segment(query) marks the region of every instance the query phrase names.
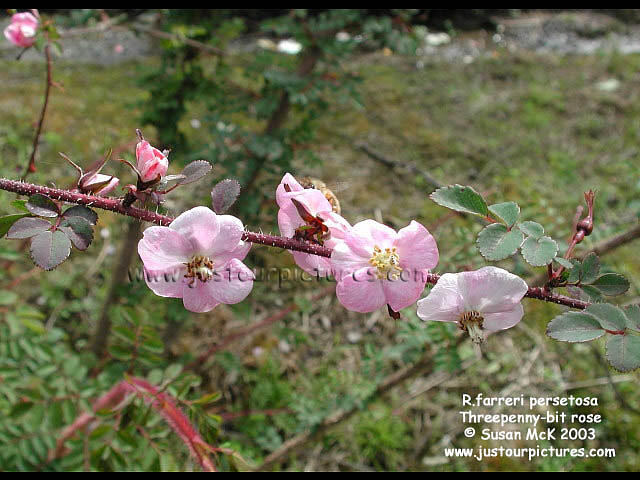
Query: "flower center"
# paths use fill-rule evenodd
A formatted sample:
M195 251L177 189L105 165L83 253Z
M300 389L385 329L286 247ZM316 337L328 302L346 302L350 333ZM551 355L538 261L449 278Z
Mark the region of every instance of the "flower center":
M460 316L459 321L460 328L464 331L468 332L473 342L479 344L484 341L483 324L484 319L478 311L467 311Z
M205 282L213 276L214 272L214 264L212 260L207 257L201 256L195 256L190 262L186 263L187 269L187 274L183 277L191 279L190 284L193 284L196 278L202 282Z
M402 269L399 265L399 257L397 253L396 247L382 249L376 245L373 250L373 254L369 261L370 264L377 268L377 274L378 278L382 279L386 277L390 280L396 280L402 271Z

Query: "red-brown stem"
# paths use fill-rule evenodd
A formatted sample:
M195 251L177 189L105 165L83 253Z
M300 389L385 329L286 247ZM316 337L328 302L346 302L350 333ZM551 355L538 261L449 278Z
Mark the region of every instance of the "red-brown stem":
M44 51L46 58L46 84L43 104L33 141L32 150L29 162L22 179L26 178L29 173L35 173L36 171L35 160L46 112L48 106L51 87L53 83L52 76L52 61L50 49L50 45L48 44L44 46Z
M130 377L119 382L93 404L91 412L85 412L79 415L71 425L64 429L56 443L56 447L49 453L49 461L59 458L65 454L65 443L78 431L85 428L97 418L95 413L102 410L116 410L131 395L136 395L141 398L162 416L187 447L192 455L205 471L216 471L215 467L212 461L205 452L218 450L205 442L186 416L177 406L173 398L166 393L160 391L154 386L145 380L134 377Z
M172 222L173 218L135 207L124 207L119 198L102 197L77 193L33 184L5 179L0 179L0 189L24 195L31 195L38 193L57 200L103 209L160 225L167 226ZM323 246L311 244L289 238L246 231L243 235L243 240L253 243L316 255L331 258L332 249ZM530 287L528 293L524 296L584 310L590 303L573 299L562 295L558 295L537 287ZM427 277L427 283L432 285L438 282L439 275L430 274Z

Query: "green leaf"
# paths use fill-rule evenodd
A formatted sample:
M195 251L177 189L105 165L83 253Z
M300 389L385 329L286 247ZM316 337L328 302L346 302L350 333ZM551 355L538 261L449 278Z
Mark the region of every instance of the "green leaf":
M589 314L581 312L570 311L556 317L548 324L546 332L547 336L560 341L575 343L576 342L584 342L591 341L600 337L606 333L596 318Z
M43 232L32 238L30 251L31 257L36 265L46 270L51 270L66 260L70 254L71 242L67 236L61 231L58 230L53 232L49 231Z
M497 223L486 226L478 235L477 244L480 252L486 259L495 261L504 259L514 254L522 244L524 237L522 233L518 230L514 230L508 231L506 226Z
M624 312L627 319L627 328L631 329L637 332L640 332L640 303L635 305L630 305L623 308Z
M0 217L0 237L4 237L7 233L12 225L17 221L23 218L31 215L29 212L24 214L16 214Z
M63 221L59 227L59 230L63 231L69 238L77 249L83 251L87 249L93 240L93 229L88 220L80 216L70 216Z
M570 259L573 266L570 272L569 278L566 280L570 283L580 283L582 276L582 265L580 261L575 259Z
M582 268L581 282L585 284L590 284L595 281L597 277L600 270L600 261L597 255L593 252L590 252L582 261Z
M593 304L586 308L585 312L595 317L604 329L612 331L624 331L627 323L627 319L624 313L621 309L614 305L606 303L601 303L597 304Z
M553 260L555 261L566 269L571 270L574 266L574 264L570 261L561 257L555 257Z
M221 397L221 393L219 392L215 392L207 394L206 394L198 399L191 402L193 404L201 404L203 405L212 403L217 400Z
M27 217L16 220L10 227L7 233L7 238L12 239L23 239L32 237L48 230L51 228L51 223L45 219L32 217Z
M66 218L75 217L80 217L85 219L88 223L92 225L96 225L98 218L97 213L91 209L83 205L75 205L66 210L62 215Z
M32 214L43 217L54 218L61 214L58 205L49 198L40 194L34 194L29 199L25 206Z
M522 245L521 251L524 258L528 263L534 266L544 266L552 262L556 255L558 250L557 243L549 237L543 236L538 239L531 237L527 238Z
M622 275L614 273L605 273L593 281L590 285L603 294L609 296L619 295L625 293L630 287L629 281Z
M517 221L520 215L520 208L517 203L513 202L505 202L503 203L495 204L488 207L491 213L495 215L506 223L507 227L511 228Z
M537 239L541 237L544 233L544 228L539 223L531 221L526 221L518 224L518 228L526 235Z
M488 207L482 196L469 186L454 185L440 188L434 191L430 196L433 201L445 207L461 212L469 213L486 217L489 213Z
M623 335L613 335L608 338L606 345L606 356L610 364L617 370L621 372L627 372L636 369L640 367L640 337L630 334Z

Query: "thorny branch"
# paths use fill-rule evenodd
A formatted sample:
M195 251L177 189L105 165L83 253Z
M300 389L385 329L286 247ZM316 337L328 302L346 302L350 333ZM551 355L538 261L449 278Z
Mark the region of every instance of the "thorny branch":
M0 189L24 195L32 195L38 193L60 201L84 205L107 210L157 224L167 226L174 220L170 217L135 207L123 207L121 199L95 196L83 194L22 182L5 179L0 179ZM312 244L290 238L245 231L242 239L248 242L321 256L331 258L332 249L319 245ZM585 309L590 303L571 298L563 295L555 294L547 289L535 287L530 287L525 296L531 298L554 303L578 309ZM433 285L439 280L440 276L436 274L427 274L427 283Z

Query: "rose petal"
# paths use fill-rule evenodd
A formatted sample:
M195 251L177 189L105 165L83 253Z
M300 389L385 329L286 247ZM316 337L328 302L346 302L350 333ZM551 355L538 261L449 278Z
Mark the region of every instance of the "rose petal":
M382 249L392 247L397 235L395 231L389 227L373 220L367 219L356 224L345 234L345 241L351 249L353 253L369 260L373 254L374 247L377 246Z
M237 218L230 215L217 215L217 220L219 227L219 231L211 245L211 249L208 253L212 257L217 259L219 255L227 254L235 250L240 245L242 236L244 232L244 227L241 221Z
M293 192L298 192L304 190L304 189L294 177L290 173L286 173L283 177L280 183L277 188L276 193L276 201L278 206L282 207L290 198L290 193ZM290 190L290 192L286 191L284 185L287 184Z
M138 242L138 253L147 269L153 271L163 271L176 268L181 266L191 258L193 251L192 247L188 241L178 232L168 227L153 226L146 229L143 234L143 238Z
M458 275L458 286L460 293L464 300L464 307L466 311L474 310L484 314L500 312L510 310L523 298L528 289L527 283L519 277L503 269L491 266L487 266L472 272L463 272Z
M442 321L457 322L463 311L463 300L459 292L457 274L446 273L442 275L427 297L417 302L417 314L422 320L429 321Z
M200 206L191 209L183 213L173 220L169 227L178 232L191 243L193 254L208 255L211 251L213 246L220 231L220 226L217 215L207 207Z
M356 254L346 242L340 242L333 247L331 258L331 264L336 280L340 281L344 277L363 268L370 268L369 259Z
M386 303L396 312L413 304L418 300L425 287L427 278L427 270L404 270L396 280L383 280L382 285L386 299Z
M185 280L184 276L187 271L183 264L182 268L171 269L163 271L153 271L144 269L145 282L156 295L164 297L178 298L182 298L185 285Z
M323 278L331 275L332 269L332 265L330 259L301 252L291 251L292 255L296 263L299 267L310 275Z
M210 280L204 283L196 279L193 283L184 285L183 290L183 303L185 308L190 311L197 313L203 313L211 310L221 303L213 297L210 286L213 282Z
M521 303L517 303L511 310L493 313L484 313L483 316L484 319L483 324L484 329L491 332L510 328L516 325L522 318L524 314L524 311Z
M402 268L409 268L417 270L428 269L432 269L437 265L439 257L437 246L434 238L423 225L415 221L411 221L409 225L399 230L395 243Z
M341 279L336 288L336 294L339 300L344 307L350 310L362 313L366 313L371 312L385 305L386 301L382 283L373 273L375 269L369 268L363 268L350 275L345 276Z
M254 276L253 272L240 261L236 259L232 259L226 266L220 270L216 270L216 275L206 282L209 287L209 292L217 301L227 304L234 304L244 300L251 291L253 286Z

